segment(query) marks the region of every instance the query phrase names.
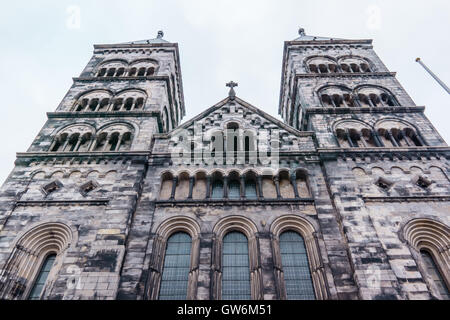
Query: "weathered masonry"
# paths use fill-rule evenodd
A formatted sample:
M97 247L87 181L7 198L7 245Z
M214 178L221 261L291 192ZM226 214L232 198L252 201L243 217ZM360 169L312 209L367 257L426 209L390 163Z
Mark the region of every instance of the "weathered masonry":
M49 112L47 121L27 152L17 154L16 166L0 190L0 299L131 299L135 300L178 299L449 299L450 275L450 149L426 117L423 106L417 106L373 50L372 40L349 40L309 36L300 28L300 37L284 44L279 111L282 122L236 96L232 81L230 95L188 122L181 123L185 110L178 44L165 41L161 31L155 39L94 47L94 55L54 112Z

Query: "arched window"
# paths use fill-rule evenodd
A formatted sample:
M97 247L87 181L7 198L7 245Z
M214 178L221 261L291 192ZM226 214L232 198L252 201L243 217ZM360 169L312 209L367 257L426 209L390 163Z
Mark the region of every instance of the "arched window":
M256 184L254 180L246 180L245 183L245 197L248 199L257 199L257 197Z
M376 86L366 85L356 89L355 93L358 98L361 107L378 107L395 106L399 106L399 104L396 100L394 96L386 89Z
M212 188L211 198L214 199L222 199L223 197L223 181L221 180L217 179L213 181Z
M298 233L291 231L287 231L282 233L279 240L280 242L280 252L283 269L287 299L292 300L315 300L315 296L305 244L303 238Z
M227 123L226 140L226 147L225 151L228 159L233 159L232 165L233 164L237 164L238 156L238 152L241 151L240 143L240 139L239 124L233 122L228 124ZM227 160L227 164L228 162L230 160Z
M426 267L426 271L431 278L438 290L442 297L446 300L450 300L450 294L446 284L435 262L431 253L427 250L422 249L420 252L422 259L424 262Z
M332 107L336 108L343 107L353 107L354 105L353 96L351 90L345 87L341 86L328 86L319 90L318 95L322 103L323 107Z
M222 272L222 300L251 300L251 290L249 262L248 240L246 236L239 232L230 232L223 237Z
M428 285L433 296L439 299L449 299L450 277L448 270L450 263L450 257L449 253L450 243L450 230L448 226L440 222L434 220L423 218L418 218L410 221L403 227L403 234L405 240L412 250L413 255L418 261L419 269Z
M1 282L0 283L0 300L16 300L29 299L36 300L46 296L51 284L57 278L59 264L54 263L55 259L64 255L64 253L71 245L76 245L76 236L74 240L71 228L62 223L56 222L49 222L36 226L23 235L16 243L13 250L0 273ZM52 282L48 282L50 275Z
M190 270L191 250L192 241L190 236L187 233L179 232L174 234L168 239L167 244L161 281L159 296L159 300L187 300L188 283Z
M228 198L231 199L239 199L240 197L240 184L238 180L231 180L228 185Z
M28 299L31 300L40 300L42 292L44 288L49 274L56 258L56 254L49 254L45 259L36 277L36 279L30 292Z

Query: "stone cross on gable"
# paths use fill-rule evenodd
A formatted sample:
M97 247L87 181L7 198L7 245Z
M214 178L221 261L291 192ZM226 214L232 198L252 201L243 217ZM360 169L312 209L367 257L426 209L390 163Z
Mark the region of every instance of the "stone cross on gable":
M235 98L236 94L234 90L235 89L233 88L238 86L238 83L236 83L232 81L226 84L227 87L230 87L229 96L232 100Z

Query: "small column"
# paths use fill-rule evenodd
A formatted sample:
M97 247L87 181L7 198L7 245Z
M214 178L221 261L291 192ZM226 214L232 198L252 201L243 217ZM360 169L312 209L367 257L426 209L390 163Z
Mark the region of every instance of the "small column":
M240 196L243 200L246 197L245 192L245 180L244 176L241 176L240 179Z
M355 147L350 137L349 131L350 130L346 129L345 130L347 141L350 147L353 147L351 148Z
M123 133L120 133L118 139L118 141L116 147L114 151L119 151L120 149L120 148L122 141L123 137Z
M331 102L334 108L336 108L337 107L333 96L330 96Z
M194 177L190 177L189 180L189 190L188 199L192 199L193 195L193 190L195 179Z
M82 137L80 135L79 137L76 144L74 150L73 148L73 152L74 152L78 151L79 147L80 146Z
M361 100L360 102L359 97L356 93L356 95L354 95L354 99L353 100L356 108L356 106L362 107Z
M380 137L379 136L378 132L375 129L372 133L375 142L378 147L384 147L384 145Z
M427 145L424 140L421 136L420 134L416 133L416 137L422 146L426 146Z
M264 198L262 184L262 176L259 176L258 174L257 179L257 195L259 199L263 199Z
M105 152L109 144L110 134L108 134L105 139L105 144L102 151L104 152L104 150Z
M411 146L410 142L408 141L406 133L405 133L404 129L403 129L399 131L399 135L400 134L402 139L404 140L407 145L407 146Z
M364 147L367 148L367 146L368 148L367 143L362 132L359 134L360 140L361 140Z
M275 184L277 196L277 199L281 199L282 198L281 196L279 182L279 177L278 175L273 178Z
M172 187L170 200L174 200L176 191L176 187L178 182L178 177L174 177L172 180Z
M300 198L298 190L296 175L295 173L292 173L290 176L291 183L294 191L295 198Z
M228 198L228 176L224 176L223 179L223 198L226 199Z
M343 107L349 107L349 106L345 100L345 96L343 94L342 97Z
M92 150L94 147L95 142L97 138L97 136L96 135L92 135L91 138L91 139L87 148L87 151L92 151Z
M68 143L69 143L70 137L71 136L67 136L67 137L64 143L61 151L64 152L66 148Z
M211 193L211 176L209 175L207 176L206 177L206 199L210 199Z
M378 96L380 103L381 106L383 107L387 106L386 105L381 96Z
M399 147L399 145L393 136L391 131L390 130L386 131L388 132L388 135L390 140L394 147Z

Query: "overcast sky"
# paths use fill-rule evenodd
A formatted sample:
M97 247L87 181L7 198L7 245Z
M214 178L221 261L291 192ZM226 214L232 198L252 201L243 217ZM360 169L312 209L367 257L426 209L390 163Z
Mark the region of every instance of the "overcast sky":
M419 57L445 82L450 85L449 51L450 0L411 1L387 0L356 1L332 0L323 1L287 0L268 1L224 0L106 1L62 1L30 1L16 0L3 3L0 13L0 36L2 43L0 53L0 86L2 115L0 121L0 185L13 168L16 152L26 151L46 120L46 112L54 111L72 84L72 77L78 76L92 55L93 44L114 43L155 38L158 30L164 30L166 40L179 43L187 115L185 121L224 98L228 91L224 84L231 80L238 82L237 95L241 98L277 117L280 84L283 41L296 39L300 25L310 35L352 39L373 38L375 50L390 70L397 72L398 79L417 104L426 106L425 113L446 141L450 141L450 123L449 96L414 60Z

